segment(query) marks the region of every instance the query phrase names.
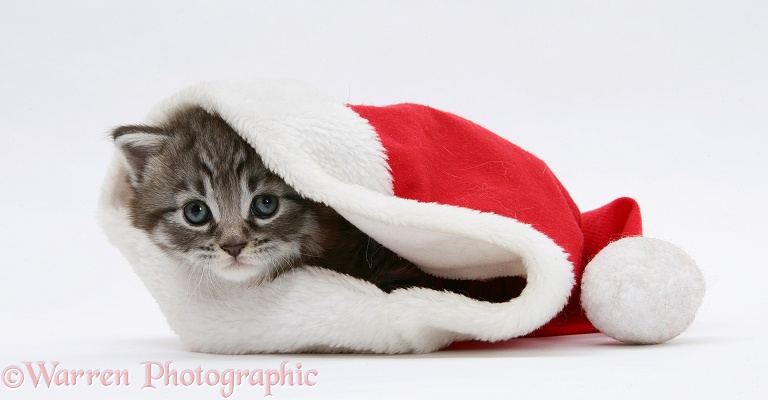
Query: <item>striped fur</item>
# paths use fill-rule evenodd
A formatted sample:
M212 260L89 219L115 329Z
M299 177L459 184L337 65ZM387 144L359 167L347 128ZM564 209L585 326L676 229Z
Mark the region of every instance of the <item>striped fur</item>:
M517 296L526 284L523 278L499 278L488 281L447 280L429 275L373 240L325 205L303 198L279 177L266 168L256 151L217 115L211 115L199 106L180 110L161 126L128 125L113 130L113 139L125 156L132 193L128 206L132 225L144 231L152 241L187 267L206 271L228 282L258 284L294 267L307 264L331 269L370 281L388 292L398 288L416 286L458 292L483 300L500 302ZM206 223L195 227L184 218L183 207L191 201L202 201L210 207L212 218ZM253 198L264 193L278 197L278 211L268 218L259 218L250 211ZM244 243L243 250L234 255L226 250L227 244Z

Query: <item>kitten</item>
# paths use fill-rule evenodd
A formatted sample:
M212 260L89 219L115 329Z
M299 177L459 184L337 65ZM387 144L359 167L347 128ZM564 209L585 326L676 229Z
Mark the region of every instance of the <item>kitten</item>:
M457 292L482 300L495 302L506 301L520 294L525 285L524 278L498 278L487 281L450 280L431 276L366 235L329 207L302 197L278 176L267 169L258 154L221 118L197 106L178 111L162 126L129 125L116 128L112 134L115 143L125 156L132 195L128 203L129 217L133 226L143 231L165 252L190 267L206 269L227 281L257 284L273 279L283 272L305 264L327 268L372 282L386 292L399 288L415 286Z

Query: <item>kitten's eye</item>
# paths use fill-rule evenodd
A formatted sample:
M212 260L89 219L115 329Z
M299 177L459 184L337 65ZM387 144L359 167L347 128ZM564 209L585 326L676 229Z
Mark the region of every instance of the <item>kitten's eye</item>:
M211 213L209 208L203 201L195 200L185 205L183 209L184 217L190 224L195 225L200 225L204 224L209 221L211 217Z
M262 195L257 195L253 200L251 206L251 210L253 214L260 218L267 218L275 214L278 208L278 199L275 195L264 194Z

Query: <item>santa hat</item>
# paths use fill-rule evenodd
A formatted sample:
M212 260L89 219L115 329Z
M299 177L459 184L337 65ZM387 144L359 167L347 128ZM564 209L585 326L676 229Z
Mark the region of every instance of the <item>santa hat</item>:
M455 115L417 104L402 104L383 107L342 104L302 85L282 82L214 82L189 87L158 104L144 123L161 124L178 109L196 104L223 117L260 155L266 166L306 197L328 205L374 239L434 276L480 280L502 276L524 276L527 285L519 296L501 304L480 301L455 293L419 288L399 289L387 294L370 283L312 265L296 269L256 289L231 288L213 298L189 291L188 278L144 235L128 223L125 210L126 186L124 161L119 151L104 187L100 216L110 240L122 251L159 304L171 327L192 350L223 353L319 351L410 352L434 351L460 340L502 341L526 335L545 336L601 331L626 343L661 343L678 335L691 324L704 295L705 283L695 263L675 245L642 237L639 208L633 200L622 197L597 210L582 213L546 164L537 157L482 127Z

